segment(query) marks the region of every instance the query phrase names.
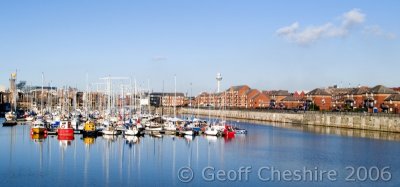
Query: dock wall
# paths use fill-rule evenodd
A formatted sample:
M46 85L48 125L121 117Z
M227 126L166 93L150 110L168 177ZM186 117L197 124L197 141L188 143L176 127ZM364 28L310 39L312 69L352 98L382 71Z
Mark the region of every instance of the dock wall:
M251 120L255 120L269 122L291 123L298 124L320 126L356 129L380 131L385 132L393 132L400 133L400 115L379 115L364 113L336 113L328 112L330 113L314 112L279 112L257 111L235 110L217 110L197 109L181 108L177 110L181 114L198 114L204 116L223 117L236 119Z

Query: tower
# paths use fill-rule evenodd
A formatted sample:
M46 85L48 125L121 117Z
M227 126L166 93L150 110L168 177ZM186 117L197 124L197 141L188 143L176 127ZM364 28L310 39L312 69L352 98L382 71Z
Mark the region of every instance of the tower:
M16 110L17 103L17 99L18 93L17 95L16 81L17 75L16 73L12 73L10 79L9 78L10 84L10 102L12 106L13 109Z
M221 74L222 73L217 73L217 78L216 76L217 84L217 93L221 92L220 91L220 88L221 82L223 78Z

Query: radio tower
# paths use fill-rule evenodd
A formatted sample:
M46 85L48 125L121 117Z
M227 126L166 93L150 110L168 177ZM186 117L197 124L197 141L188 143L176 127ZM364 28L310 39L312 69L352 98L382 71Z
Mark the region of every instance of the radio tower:
M220 91L220 88L221 82L223 78L221 74L222 73L217 73L217 78L216 76L217 84L217 93L221 92Z

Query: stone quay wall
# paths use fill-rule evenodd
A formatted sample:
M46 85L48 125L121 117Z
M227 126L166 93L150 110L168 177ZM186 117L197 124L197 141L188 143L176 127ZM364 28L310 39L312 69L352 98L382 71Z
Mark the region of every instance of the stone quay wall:
M258 111L250 110L216 110L200 109L180 108L177 110L179 114L192 114L204 116L222 117L247 120L255 120L269 122L291 123L298 124L320 126L344 128L368 130L387 132L393 132L400 133L400 115L393 115L362 113L354 113L314 112L305 112L301 111L297 112Z

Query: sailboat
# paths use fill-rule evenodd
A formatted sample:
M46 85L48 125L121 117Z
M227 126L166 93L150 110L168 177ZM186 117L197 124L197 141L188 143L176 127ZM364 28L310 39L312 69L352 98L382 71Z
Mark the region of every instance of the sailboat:
M204 132L206 135L211 136L216 136L220 135L220 130L219 132L216 128L212 127L207 127L205 131Z
M139 134L139 131L137 127L136 126L133 126L129 127L126 131L125 129L124 135L127 136L135 136Z

